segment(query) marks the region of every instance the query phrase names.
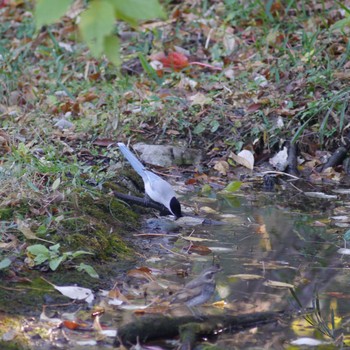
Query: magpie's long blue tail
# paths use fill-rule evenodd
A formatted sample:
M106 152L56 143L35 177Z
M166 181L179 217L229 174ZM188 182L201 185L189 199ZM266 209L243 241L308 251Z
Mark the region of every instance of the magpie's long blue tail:
M124 143L118 143L118 146L120 150L124 156L128 161L137 173L142 177L145 175L145 170L146 170L144 166L128 148Z

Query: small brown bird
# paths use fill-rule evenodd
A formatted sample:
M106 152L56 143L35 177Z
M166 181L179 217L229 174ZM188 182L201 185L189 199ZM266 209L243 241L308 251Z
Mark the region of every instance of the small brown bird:
M213 266L202 271L200 275L191 281L186 284L183 289L174 294L170 302L172 304L184 304L189 308L200 305L208 301L214 293L216 286L215 278L215 274L221 270L219 267Z

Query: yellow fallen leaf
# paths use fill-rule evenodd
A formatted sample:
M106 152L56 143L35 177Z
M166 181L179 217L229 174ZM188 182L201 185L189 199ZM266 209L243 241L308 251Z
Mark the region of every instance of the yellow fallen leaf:
M229 168L229 164L225 161L222 160L215 163L217 164L214 165L214 169L218 171L221 174L225 176L227 175L227 172Z
M291 284L278 281L277 281L268 280L263 283L266 286L282 288L290 288L294 289L294 285Z
M217 211L212 208L211 208L207 206L202 206L204 207L200 207L200 210L203 212L210 214L217 214Z
M235 275L231 275L227 277L230 278L237 278L245 280L252 280L264 278L262 276L253 274L237 274Z
M212 99L202 93L198 92L198 93L188 98L191 102L191 106L195 105L199 105L202 107L211 103L212 101Z
M223 300L218 301L211 304L214 306L220 308L224 308L226 306L226 302Z
M185 237L181 236L181 238L183 238L185 240L194 242L198 242L209 241L214 242L214 240L204 238L189 236Z
M54 242L40 238L35 235L35 233L33 233L28 224L18 218L16 220L17 227L20 232L28 239L33 239L43 241L49 243L54 244Z

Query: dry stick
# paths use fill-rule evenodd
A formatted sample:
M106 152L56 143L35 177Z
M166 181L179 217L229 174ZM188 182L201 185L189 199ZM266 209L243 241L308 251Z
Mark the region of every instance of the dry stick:
M275 171L267 171L260 173L264 175L266 174L270 174L285 175L290 177L294 179L300 179L300 177L295 176L285 172Z
M304 193L304 191L300 189L291 182L288 182L288 184L295 188L295 189L301 193Z
M192 65L196 65L201 66L206 68L210 68L210 69L222 71L222 68L221 67L217 67L212 65L200 62L191 62L188 64Z
M179 235L177 234L158 233L143 233L141 234L133 234L134 237L151 236L162 237L166 236L164 237L179 237Z
M174 252L171 250L165 247L161 244L159 244L160 247L165 250L175 255L188 259L189 258L185 255L178 253Z
M12 291L16 291L21 292L31 290L37 290L43 292L57 292L54 290L46 290L42 288L31 287L27 286L29 287L18 288L10 287L1 286L0 284L0 289L2 289Z
M76 300L72 300L72 301L68 303L56 304L46 304L42 305L43 309L49 308L52 307L61 307L70 306L74 304L76 304Z

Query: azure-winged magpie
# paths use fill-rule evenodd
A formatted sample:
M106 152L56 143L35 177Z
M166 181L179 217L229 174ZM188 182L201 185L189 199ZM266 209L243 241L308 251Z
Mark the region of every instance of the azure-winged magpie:
M182 216L181 210L181 206L171 185L166 181L157 175L152 172L147 170L144 166L129 149L124 143L118 143L118 147L124 156L128 161L137 173L142 177L144 184L145 189L145 193L154 201L163 205L177 218Z

